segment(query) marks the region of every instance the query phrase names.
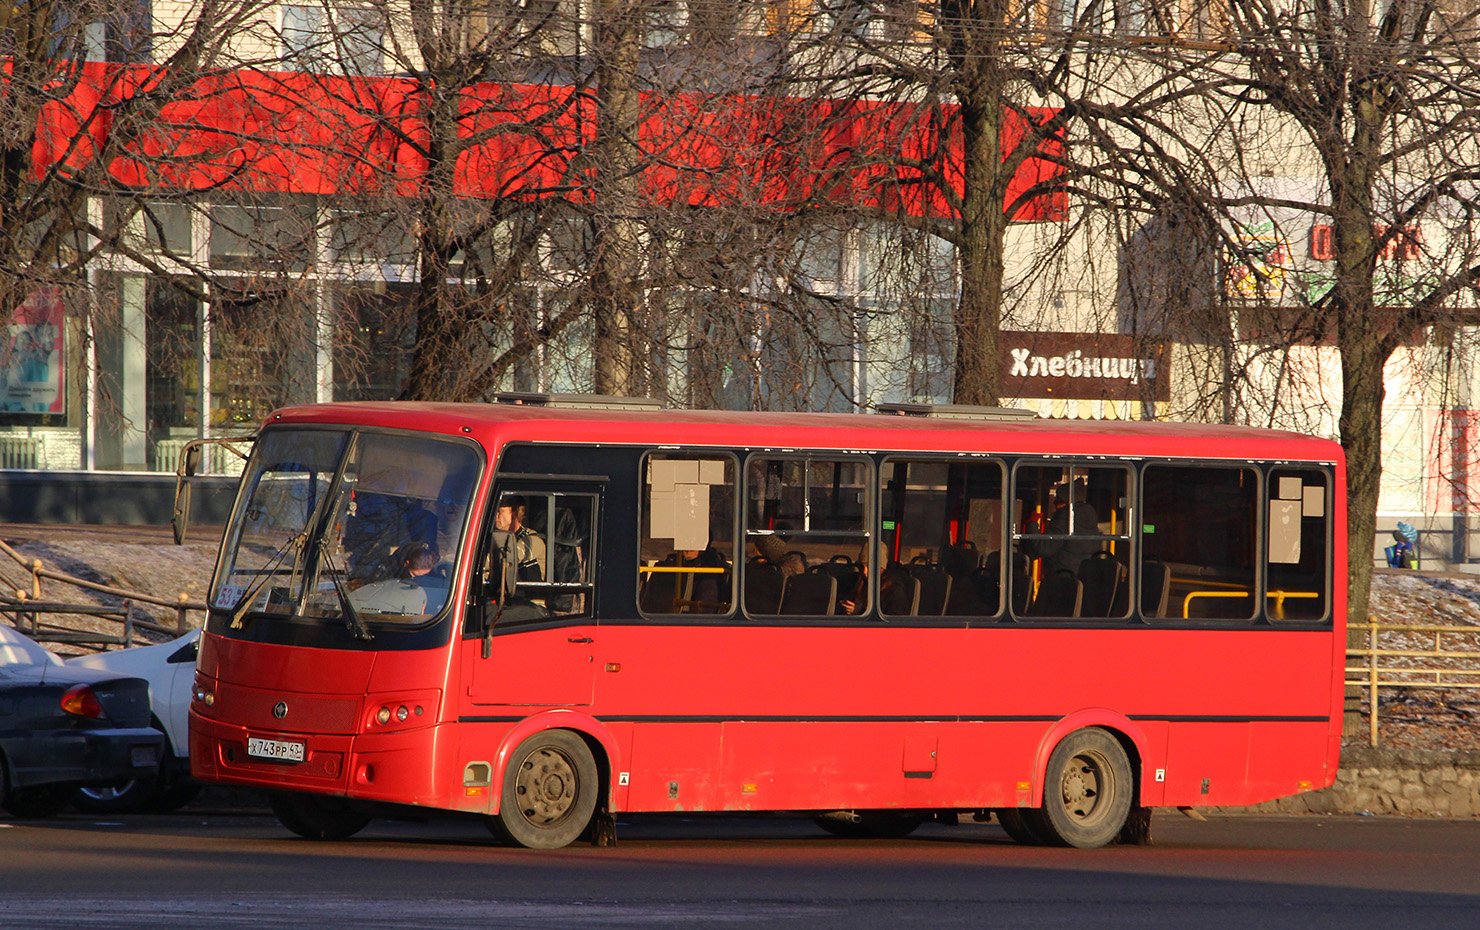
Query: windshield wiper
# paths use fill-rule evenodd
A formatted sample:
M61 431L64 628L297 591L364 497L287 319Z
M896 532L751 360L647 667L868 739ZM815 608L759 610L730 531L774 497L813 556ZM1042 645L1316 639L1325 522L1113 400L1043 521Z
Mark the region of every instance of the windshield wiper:
M329 579L334 588L348 629L359 639L368 642L375 638L351 601L345 588L339 577L338 571L321 537L318 544L318 555L324 566L328 571Z
M259 578L242 596L232 608L231 616L228 626L232 629L243 629L245 624L245 616L265 584L277 571L290 549L301 549L308 537L309 531L306 527L303 531L289 538L273 555L266 566L259 571Z

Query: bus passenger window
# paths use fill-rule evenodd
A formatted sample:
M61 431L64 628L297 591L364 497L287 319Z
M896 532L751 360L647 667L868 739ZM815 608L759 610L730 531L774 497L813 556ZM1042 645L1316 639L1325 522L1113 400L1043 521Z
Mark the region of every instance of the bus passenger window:
M729 456L655 453L646 457L640 516L639 608L643 614L729 614L733 600L737 465Z
M1329 566L1329 491L1326 473L1313 469L1276 468L1270 471L1268 482L1268 520L1265 606L1270 620L1321 620L1327 614Z
M492 608L497 625L554 618L590 616L591 610L592 579L588 564L594 545L596 498L595 494L523 490L498 494L486 545L488 559L486 568L491 596L498 602Z
M744 606L749 615L827 616L865 613L868 605L866 575L870 546L869 523L870 471L867 461L815 457L781 458L754 457L746 467Z
M1129 612L1130 505L1128 469L1121 467L1022 464L1014 471L1014 549L1011 579L1014 610L1033 616L1069 618L1124 618Z
M881 467L880 608L885 615L926 616L996 616L1001 603L1001 571L1003 466L993 463L890 459Z
M1146 620L1172 619L1250 620L1258 612L1256 576L1258 473L1246 467L1155 465L1145 467L1142 478L1141 558L1138 596L1142 615Z

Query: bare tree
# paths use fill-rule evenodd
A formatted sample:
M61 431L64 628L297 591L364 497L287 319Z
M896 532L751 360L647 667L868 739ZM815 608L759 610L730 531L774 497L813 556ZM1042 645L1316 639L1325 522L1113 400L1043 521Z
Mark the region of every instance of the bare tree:
M1476 14L1416 0L1268 3L1257 0L1228 0L1229 23L1237 41L1197 50L1198 87L1225 117L1216 142L1223 185L1202 200L1223 239L1221 305L1242 320L1236 327L1265 344L1279 399L1289 402L1292 346L1329 343L1340 356L1339 436L1348 458L1349 615L1366 617L1379 487L1386 366L1397 351L1429 330L1442 334L1473 323L1480 259L1474 234L1480 159L1474 144L1480 107ZM1310 228L1304 249L1297 233L1301 223Z
M137 7L84 0L47 0L0 9L0 37L8 62L0 77L0 301L0 312L7 320L27 292L39 286L75 287L101 251L129 250L116 234L134 215L148 210L144 200L165 185L163 176L187 175L192 165L222 160L221 148L198 145L191 154L183 154L175 143L192 128L179 111L209 92L202 86L240 61L226 61L226 49L249 25L260 7L251 2L204 0L175 32L156 31L150 18ZM107 226L89 211L88 197L111 197Z

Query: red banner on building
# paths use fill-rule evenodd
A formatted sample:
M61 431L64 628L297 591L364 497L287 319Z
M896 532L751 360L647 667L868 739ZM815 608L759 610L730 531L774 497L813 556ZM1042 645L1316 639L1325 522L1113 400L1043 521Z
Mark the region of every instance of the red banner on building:
M170 78L157 68L88 62L73 93L43 107L32 170L79 170L98 157L109 157L112 176L130 185L166 190L229 188L286 193L418 195L434 177L428 126L436 119L429 90L413 78L351 78L302 73L231 72L204 77L173 90L154 125L116 149L109 144L119 103ZM643 189L653 209L747 203L779 210L851 203L919 216L949 216L963 180L961 137L954 106L743 96L659 95L644 93L637 141L644 157ZM595 168L579 165L594 138L595 103L587 92L564 86L489 83L459 90L458 140L442 152L453 161L453 192L472 198L590 197ZM1016 172L1003 206L1027 198L1014 212L1017 220L1062 220L1066 195L1051 188L1061 141L1050 134ZM1006 155L1053 109L1006 112L1002 146ZM943 192L914 164L939 167L951 192Z

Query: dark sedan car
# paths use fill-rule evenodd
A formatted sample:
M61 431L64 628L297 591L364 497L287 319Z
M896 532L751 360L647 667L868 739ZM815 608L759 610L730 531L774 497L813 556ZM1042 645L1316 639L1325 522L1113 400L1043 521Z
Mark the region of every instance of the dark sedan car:
M131 779L153 778L162 758L164 735L150 727L150 703L146 680L61 664L49 653L26 640L13 630L0 625L0 806L16 817L35 817L52 815L67 803L71 789L79 785L114 784Z

